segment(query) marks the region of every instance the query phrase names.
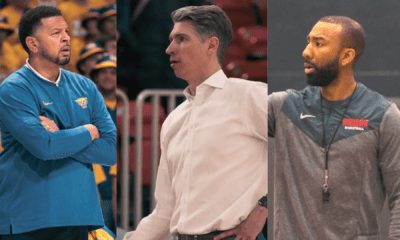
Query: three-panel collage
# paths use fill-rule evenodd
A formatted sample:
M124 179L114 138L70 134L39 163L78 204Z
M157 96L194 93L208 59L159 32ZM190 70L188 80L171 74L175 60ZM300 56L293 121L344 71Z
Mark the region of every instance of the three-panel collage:
M392 0L325 0L56 0L0 0L0 240L339 240L400 240L400 43L400 1Z

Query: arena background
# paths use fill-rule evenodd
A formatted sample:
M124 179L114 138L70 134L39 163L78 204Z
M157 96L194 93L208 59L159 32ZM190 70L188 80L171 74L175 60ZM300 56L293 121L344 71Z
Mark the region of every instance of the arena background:
M301 1L295 0L280 1L276 0L268 0L268 70L269 92L281 91L290 88L300 90L306 86L302 53L306 45L306 37L314 25L321 17L329 15L343 15L354 19L362 25L367 35L366 48L355 69L355 80L388 97L400 97L400 77L399 64L400 46L399 42L400 30L400 1L392 0L375 0L371 1L355 0L351 1L339 0L320 1L316 0ZM269 138L269 197L272 201L273 188L273 138ZM380 215L381 239L387 239L387 232L389 217L387 205ZM273 220L273 202L269 200L269 219ZM269 232L272 233L272 221L269 221ZM270 233L268 239L273 239Z
M203 0L157 0L145 1L117 0L117 26L121 36L118 42L118 85L126 88L127 93L130 100L134 100L142 90L152 88L179 88L183 89L187 86L186 82L176 77L169 63L169 56L164 52L169 44L169 34L173 27L173 23L170 17L171 12L182 7L192 5L202 5ZM146 3L143 8L140 7L141 3Z

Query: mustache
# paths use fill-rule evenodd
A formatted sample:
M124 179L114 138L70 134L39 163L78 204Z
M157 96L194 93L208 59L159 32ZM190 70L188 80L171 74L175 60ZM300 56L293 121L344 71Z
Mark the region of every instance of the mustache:
M307 63L311 65L315 68L317 68L316 64L307 59L305 59L304 62Z
M63 45L60 49L61 52L61 48L62 49L65 47L69 47L70 49L70 44L67 44Z

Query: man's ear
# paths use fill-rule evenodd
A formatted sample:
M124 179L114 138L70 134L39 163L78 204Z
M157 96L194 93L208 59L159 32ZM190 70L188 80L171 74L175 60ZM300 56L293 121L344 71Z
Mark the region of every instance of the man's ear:
M210 37L212 38L208 39L209 43L208 45L208 49L207 53L211 54L215 52L216 54L219 46L219 39L216 37Z
M27 36L25 40L26 44L30 51L31 52L33 53L37 53L39 48L39 43L36 38L31 36Z
M355 54L356 56L355 50L352 48L344 48L342 51L340 58L342 67L343 65L343 67L353 63L355 59Z

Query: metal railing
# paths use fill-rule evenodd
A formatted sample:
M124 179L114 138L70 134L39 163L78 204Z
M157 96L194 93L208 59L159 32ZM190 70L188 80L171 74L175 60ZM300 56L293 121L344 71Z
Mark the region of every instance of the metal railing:
M143 197L142 186L143 148L143 124L142 120L143 116L143 106L146 99L151 97L152 105L151 140L151 179L150 204L151 212L155 207L154 193L159 160L158 151L159 127L159 118L160 100L162 96L167 98L167 116L176 106L176 97L184 97L183 89L171 89L167 90L163 89L149 89L141 92L136 99L135 136L136 150L135 161L134 202L133 206L134 210L134 227L135 229L143 216L142 209L142 201ZM128 218L130 202L129 195L129 145L128 148L128 158L121 161L121 226L125 231L129 231L129 220ZM127 132L124 128L126 122L129 126L129 121L124 118L122 131L122 143L129 143L129 127ZM123 134L125 131L128 134Z
M125 209L125 211L121 211L121 218L122 228L127 232L129 225L129 139L130 127L129 125L130 121L129 100L126 94L121 90L117 88L117 97L121 99L123 104L121 108L119 108L117 114L122 114L122 119L121 140L121 155L120 153L121 159L120 164L121 164L120 168L121 180L121 209Z
M135 165L136 172L135 177L135 204L134 208L135 210L134 225L135 229L142 217L142 159L142 127L143 103L148 97L152 97L152 111L153 109L152 120L151 145L151 175L150 206L152 211L155 207L155 202L154 195L158 164L158 147L159 129L158 131L159 114L158 110L160 105L160 97L168 97L168 110L167 115L176 107L176 97L183 96L183 89L173 89L169 90L157 89L143 90L136 98L136 112L137 110L136 119L136 148Z

